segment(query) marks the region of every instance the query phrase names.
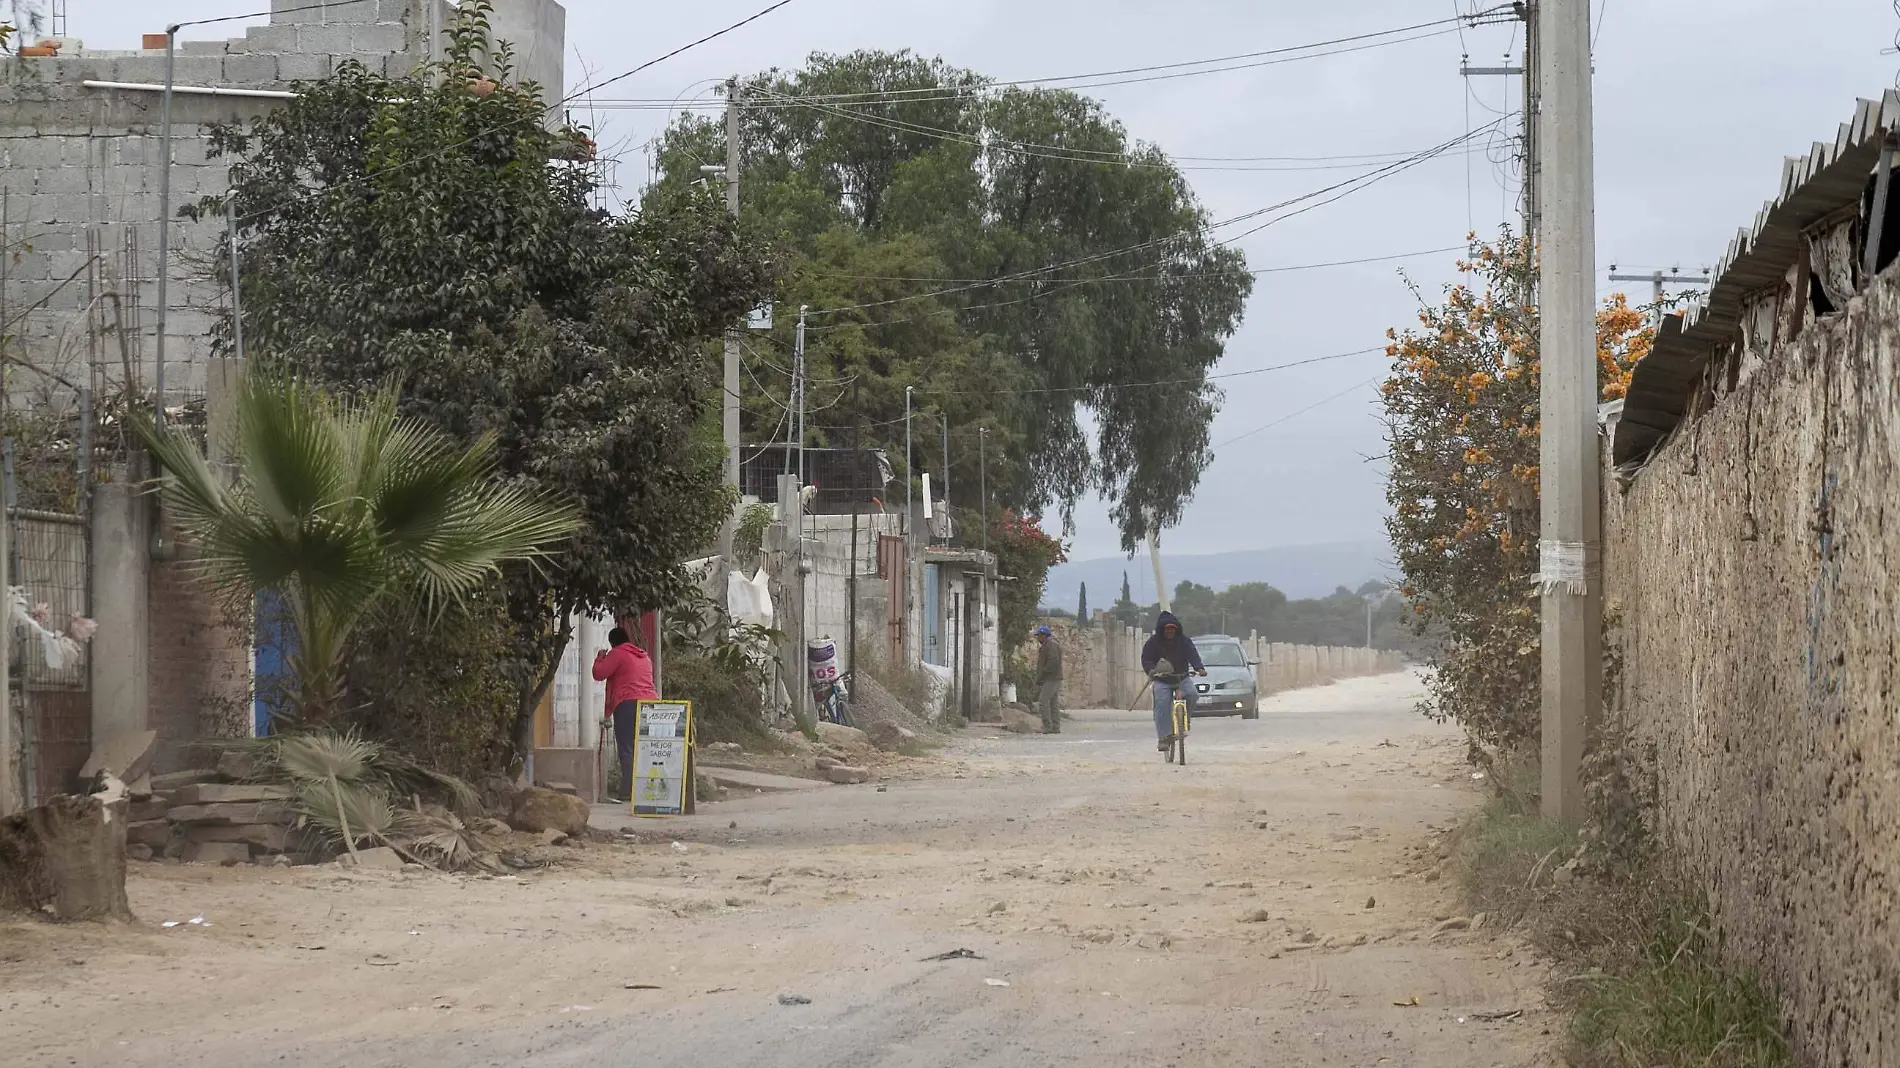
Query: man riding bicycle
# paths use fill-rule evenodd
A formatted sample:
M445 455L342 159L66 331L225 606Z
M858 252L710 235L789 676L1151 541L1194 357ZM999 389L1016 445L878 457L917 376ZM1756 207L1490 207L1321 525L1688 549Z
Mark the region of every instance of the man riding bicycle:
M1151 679L1154 698L1154 711L1159 750L1166 753L1175 740L1172 729L1172 705L1177 689L1192 714L1193 688L1184 681L1189 673L1207 675L1201 659L1192 641L1183 631L1178 620L1171 612L1162 611L1158 617L1154 634L1147 639L1142 652L1142 667Z

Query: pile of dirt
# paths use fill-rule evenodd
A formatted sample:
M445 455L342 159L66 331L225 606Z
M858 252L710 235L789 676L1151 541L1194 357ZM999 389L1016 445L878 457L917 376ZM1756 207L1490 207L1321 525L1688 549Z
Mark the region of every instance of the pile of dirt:
M852 721L881 749L894 751L937 730L926 717L907 706L874 678L867 674L855 675L850 707Z

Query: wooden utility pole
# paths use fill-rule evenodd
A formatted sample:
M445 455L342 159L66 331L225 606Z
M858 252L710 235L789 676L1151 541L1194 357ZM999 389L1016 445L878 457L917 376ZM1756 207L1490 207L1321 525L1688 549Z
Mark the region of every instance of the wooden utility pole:
M1593 135L1589 0L1541 0L1539 45L1540 77L1538 143L1542 154L1541 301L1541 522L1539 586L1542 598L1542 809L1547 818L1574 824L1584 817L1581 767L1587 733L1602 704L1602 633L1600 459L1596 411L1599 395L1595 318Z

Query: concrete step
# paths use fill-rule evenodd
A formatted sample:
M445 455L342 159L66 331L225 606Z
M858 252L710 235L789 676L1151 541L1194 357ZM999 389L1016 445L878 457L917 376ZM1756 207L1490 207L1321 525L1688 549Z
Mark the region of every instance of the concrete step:
M821 781L777 775L740 769L700 766L695 769L698 773L718 784L734 790L752 792L788 792L819 789L823 789L831 784Z

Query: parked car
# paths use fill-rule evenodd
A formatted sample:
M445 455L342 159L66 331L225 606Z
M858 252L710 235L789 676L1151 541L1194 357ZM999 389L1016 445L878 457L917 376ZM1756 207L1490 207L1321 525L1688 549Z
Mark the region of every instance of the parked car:
M1239 716L1244 719L1259 719L1256 662L1249 656L1239 639L1224 635L1208 635L1193 638L1207 672L1207 676L1194 678L1195 694L1193 713L1196 717Z

